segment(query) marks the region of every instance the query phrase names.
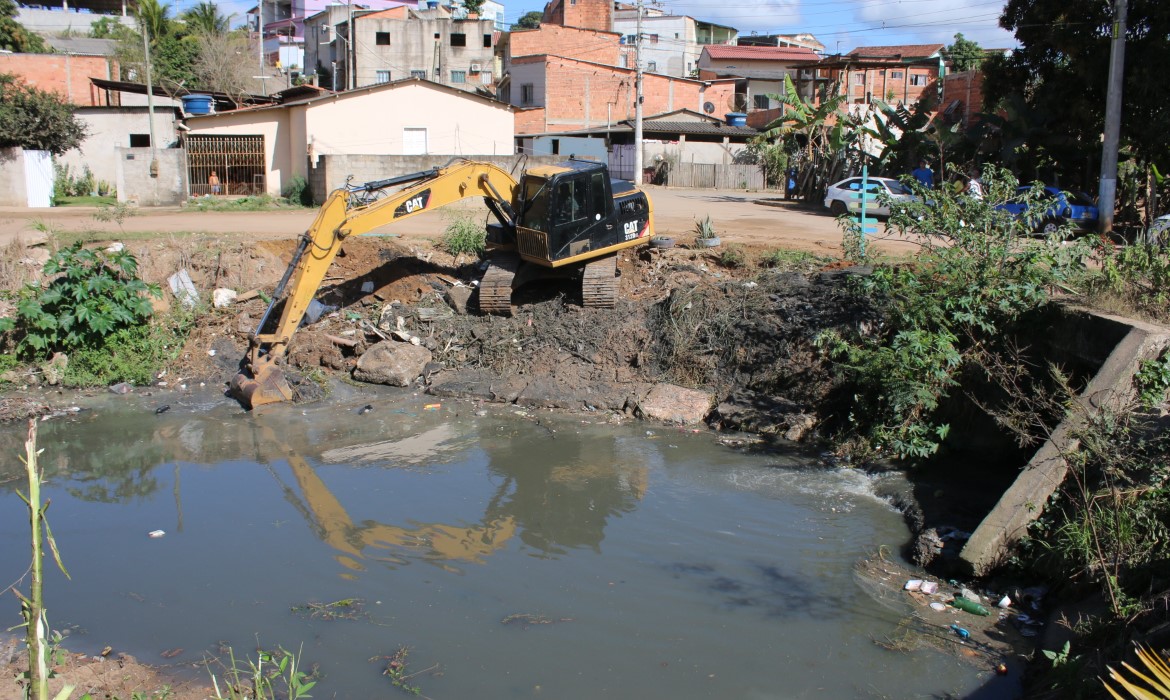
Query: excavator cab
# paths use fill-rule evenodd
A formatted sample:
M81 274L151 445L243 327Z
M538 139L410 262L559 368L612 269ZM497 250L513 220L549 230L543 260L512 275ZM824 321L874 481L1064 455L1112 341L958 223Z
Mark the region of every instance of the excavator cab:
M522 179L519 190L520 198L516 228L516 245L521 259L546 267L556 267L595 258L602 254L644 242L650 231L650 208L646 196L627 182L610 180L607 165L598 162L574 159L556 166L547 166L529 169Z

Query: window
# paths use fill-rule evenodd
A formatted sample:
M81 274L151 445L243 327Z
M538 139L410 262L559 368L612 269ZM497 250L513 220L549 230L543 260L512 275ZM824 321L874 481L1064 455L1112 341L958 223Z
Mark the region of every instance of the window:
M491 85L493 82L493 73L490 71L482 71L480 74L481 84L486 85Z
M149 134L129 134L129 146L133 148L140 147L150 147L150 138Z
M451 84L462 84L466 83L467 72L464 70L451 70Z
M891 79L904 79L904 71L892 71L890 75Z
M560 155L560 139L551 139L551 155Z
M910 77L910 85L915 86L926 86L928 82L928 79L926 75L918 75L912 74Z
M391 80L391 72L388 70L376 70L376 78L375 82L379 84L385 83L389 83Z
M492 48L492 34L483 34L483 48Z
M534 101L534 84L521 84L521 105L532 105Z
M452 33L450 36L450 45L453 47L466 47L466 34L460 33Z
M381 31L375 33L375 44L381 46L387 46L391 45L390 36L390 32L379 32Z
M864 85L865 81L865 77L864 73L860 72L853 72L852 75L852 79L851 81L852 85Z
M758 94L753 96L753 108L762 110L770 108L770 98L766 95Z
M426 70L410 70L410 77L420 79L426 79L427 75Z
M625 43L629 45L633 45L637 43L637 35L625 35Z
M649 61L647 65L647 72L657 72L657 66L656 61Z
M659 40L659 35L657 34L651 34L649 35L650 43L653 44L657 44Z
M608 213L606 202L605 175L601 173L595 173L591 176L590 189L591 189L593 213L604 215Z

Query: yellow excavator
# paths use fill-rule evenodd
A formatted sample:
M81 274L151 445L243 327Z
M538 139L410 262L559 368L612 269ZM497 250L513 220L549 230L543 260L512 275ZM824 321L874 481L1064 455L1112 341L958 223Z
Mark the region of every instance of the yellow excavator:
M537 270L579 273L582 279L582 300L586 307L613 308L617 297L616 253L623 249L648 243L653 233L652 205L645 193L626 181L611 179L605 163L570 158L566 163L525 169L519 183L508 171L489 163L457 159L435 169L361 184L349 184L332 192L301 240L254 334L240 373L231 381L231 393L248 409L271 403L293 400L293 392L278 366L335 257L348 237L369 233L383 226L471 197L481 197L497 221L488 225L486 242L491 259L478 288L478 308L485 313L511 315L511 294Z

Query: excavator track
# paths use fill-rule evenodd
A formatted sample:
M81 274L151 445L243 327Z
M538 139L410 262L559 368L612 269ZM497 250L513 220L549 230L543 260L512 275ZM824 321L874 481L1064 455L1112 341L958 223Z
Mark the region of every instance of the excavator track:
M616 275L616 255L610 255L590 262L586 265L582 281L582 292L583 306L590 308L615 308L616 304L618 287L618 279Z
M492 255L489 261L489 266L480 282L479 291L479 310L484 313L507 316L512 316L511 298L513 281L520 262L519 258L515 253L497 252Z

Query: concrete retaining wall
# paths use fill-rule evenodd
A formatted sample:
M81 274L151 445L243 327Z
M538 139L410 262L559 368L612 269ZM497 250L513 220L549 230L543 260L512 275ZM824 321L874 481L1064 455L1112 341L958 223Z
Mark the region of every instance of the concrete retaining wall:
M1080 394L1078 405L1037 451L1014 482L968 540L960 556L973 575L981 577L1007 561L1015 544L1026 535L1028 526L1041 515L1049 500L1065 479L1069 467L1063 455L1076 448L1075 433L1087 416L1103 409L1117 408L1134 397L1133 378L1142 360L1154 359L1170 345L1170 329L1141 322L1077 309L1068 309L1045 335L1058 362L1061 355L1090 367L1095 363L1099 367Z

